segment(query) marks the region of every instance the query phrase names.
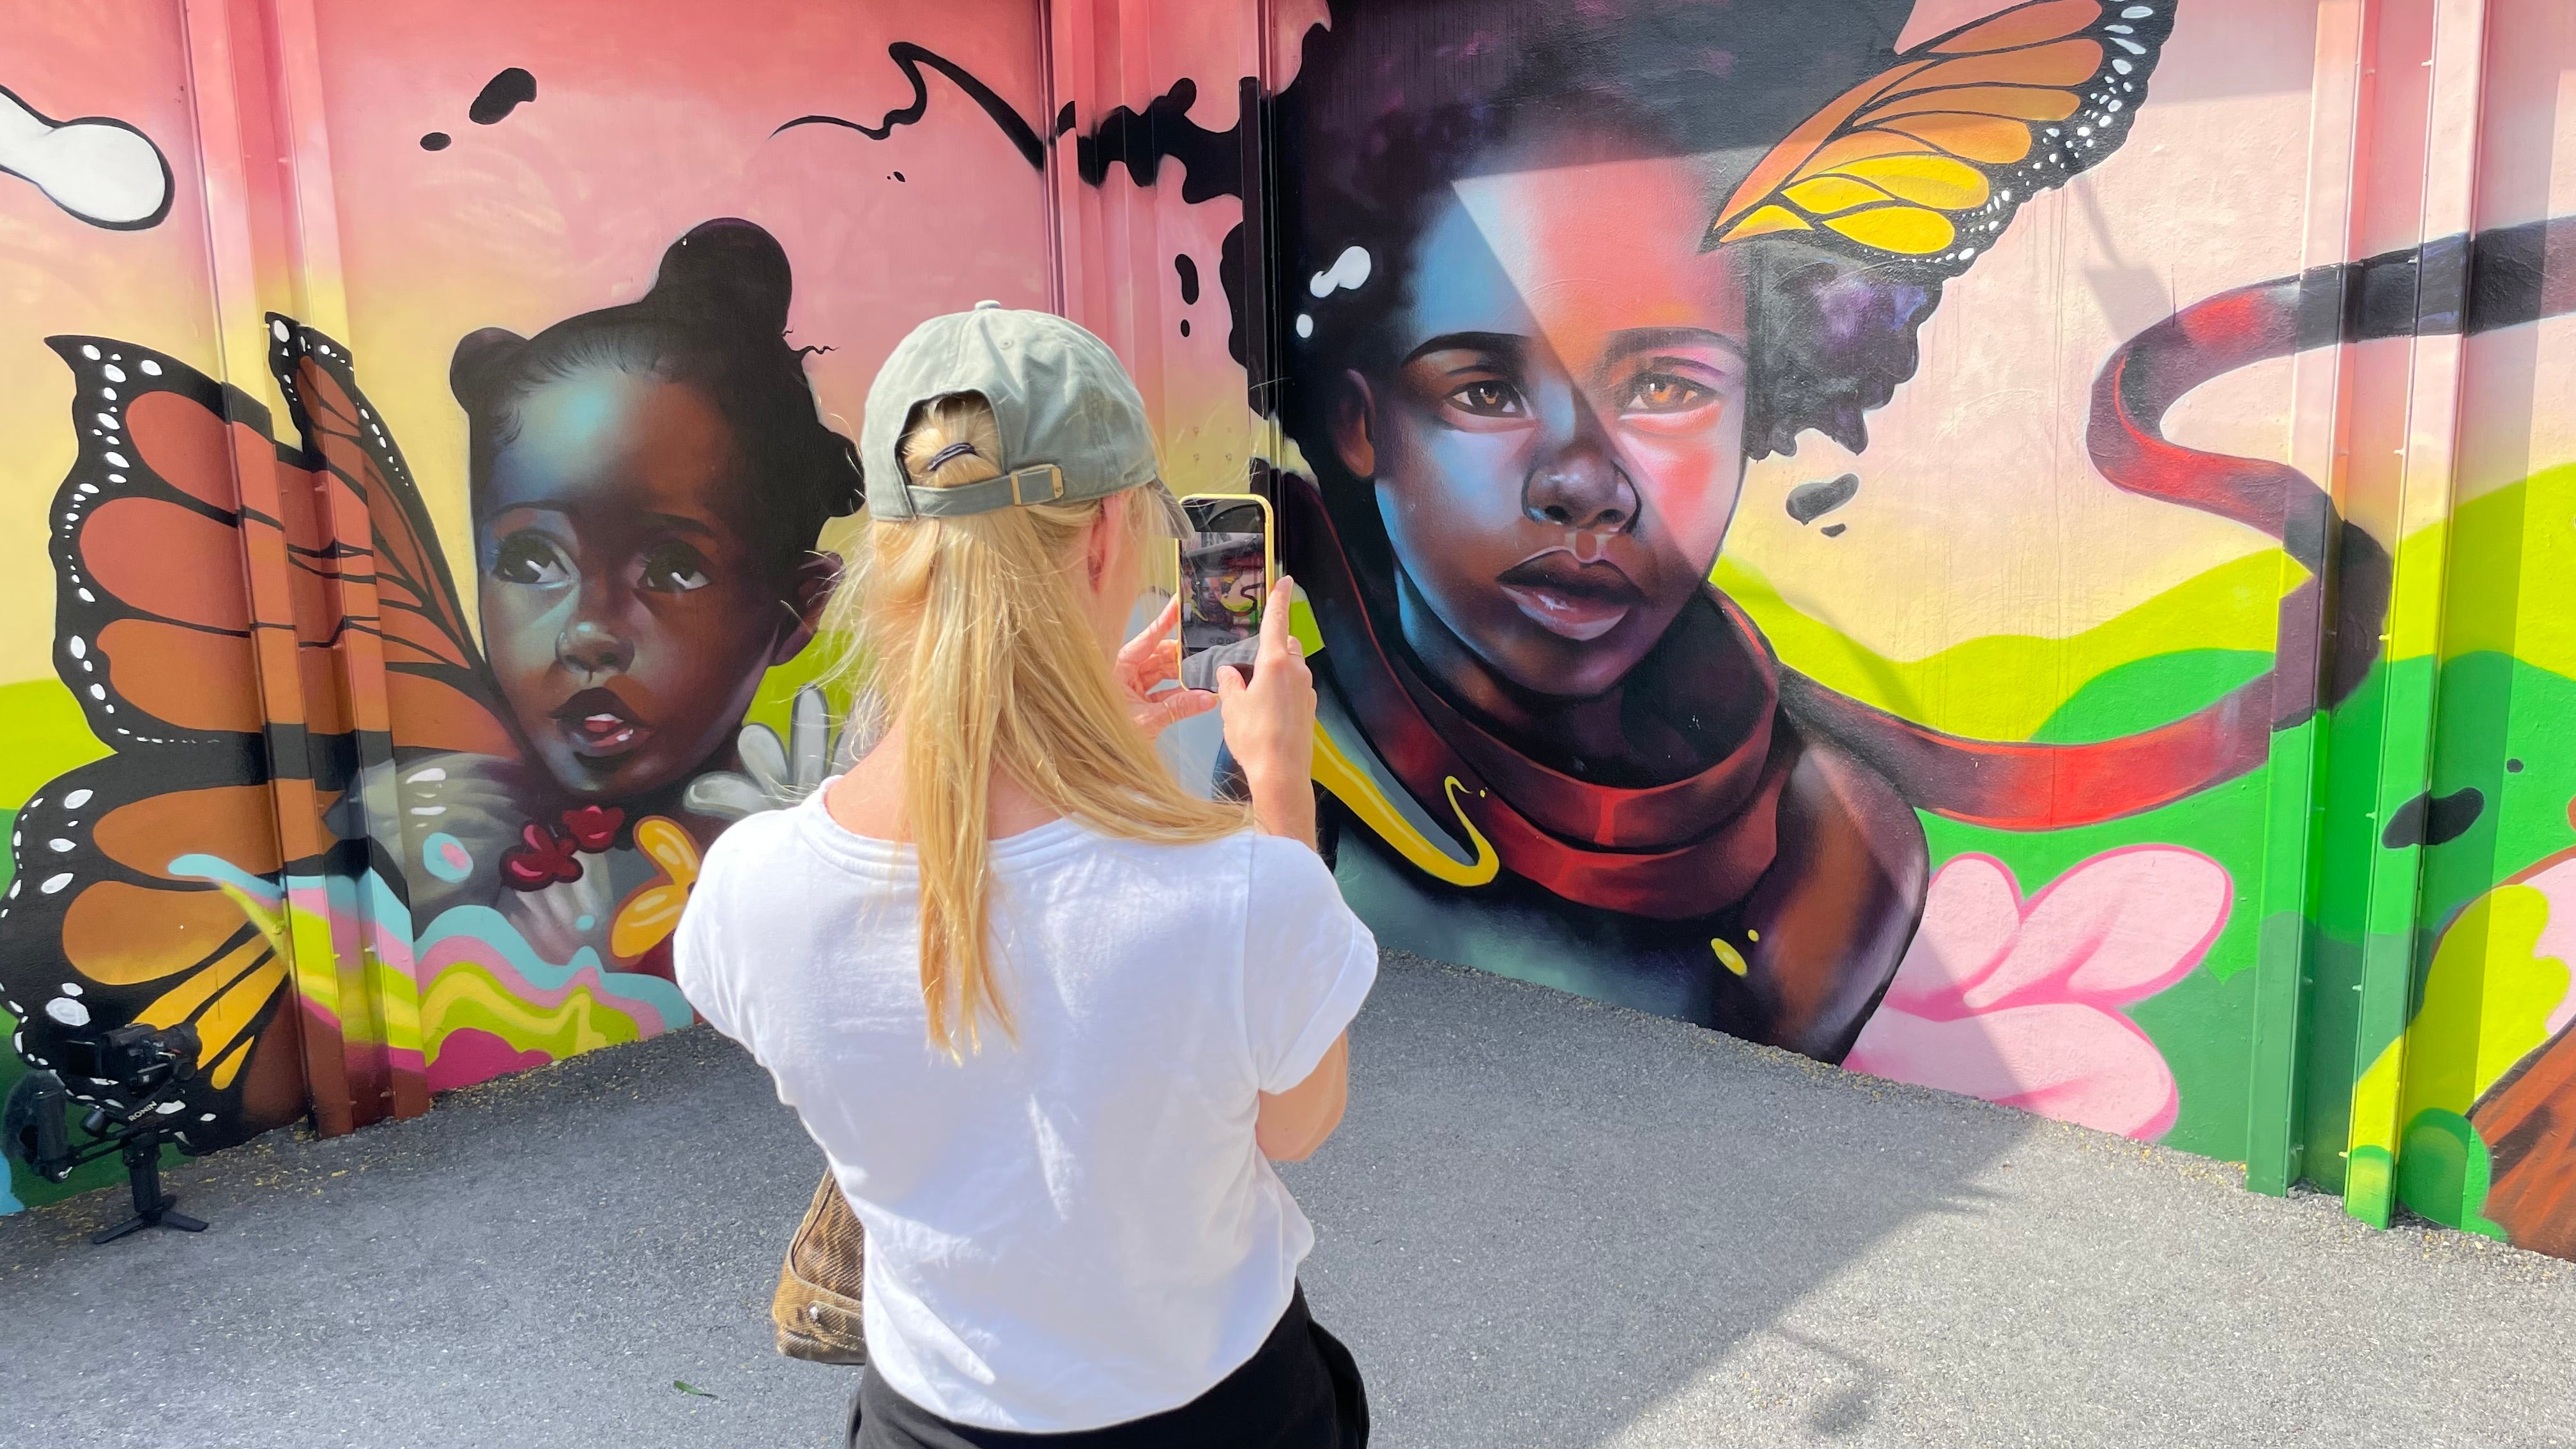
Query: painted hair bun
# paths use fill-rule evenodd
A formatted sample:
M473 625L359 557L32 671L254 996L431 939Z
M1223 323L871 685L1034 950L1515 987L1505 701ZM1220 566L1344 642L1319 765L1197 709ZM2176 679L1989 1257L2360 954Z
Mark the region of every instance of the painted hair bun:
M453 395L470 413L480 411L492 401L507 382L528 345L528 339L503 327L484 327L459 340L451 359L450 384Z
M688 325L776 336L785 333L792 291L792 270L784 249L765 229L739 218L719 218L699 224L665 249L653 286L639 304L643 309Z

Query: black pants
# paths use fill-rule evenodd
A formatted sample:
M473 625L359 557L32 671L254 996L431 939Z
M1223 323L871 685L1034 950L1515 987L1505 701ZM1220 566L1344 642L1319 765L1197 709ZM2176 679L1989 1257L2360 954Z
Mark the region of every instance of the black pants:
M1366 1449L1369 1429L1364 1387L1350 1351L1310 1319L1301 1287L1269 1337L1252 1358L1199 1398L1172 1410L1102 1428L1054 1435L960 1426L905 1400L868 1366L852 1403L848 1439L851 1449Z

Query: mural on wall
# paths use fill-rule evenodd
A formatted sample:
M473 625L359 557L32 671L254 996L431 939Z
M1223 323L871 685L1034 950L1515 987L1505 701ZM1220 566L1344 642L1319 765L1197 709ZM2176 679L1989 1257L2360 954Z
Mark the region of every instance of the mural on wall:
M1314 41L1281 104L1280 316L1289 316L1284 421L1314 477L1283 484L1293 565L1313 603L1332 691L1340 879L1389 940L1839 1061L1850 1050L1916 934L1931 874L1915 803L1991 820L2076 824L2142 809L2221 777L2219 759L2098 770L2074 791L2060 749L1957 751L1786 675L1751 618L1709 582L1751 459L1791 450L1808 430L1863 448L1865 416L1916 370L1919 326L2029 199L2113 155L2144 102L2172 6L2024 5L1894 53L1908 3L1795 12L1643 2L1542 19L1518 6L1363 7Z
M1189 80L1086 137L1084 179L1155 186L1160 158L1186 161L1185 201L1239 194L1268 213L1227 236L1219 272L1235 305L1232 345L1289 442L1273 475L1327 705L1319 774L1340 804L1327 818L1342 885L1390 943L1719 1027L1866 1069L2149 1139L2178 1131L2189 1076L2201 1114L2176 1141L2225 1155L2243 1152L2250 981L2272 752L2342 706L2372 712L2395 561L2382 534L2346 525L2325 485L2281 461L2174 443L2166 423L2200 388L2311 348L2522 327L2569 311L2565 223L2522 223L2233 287L2146 324L2096 358L2082 449L2101 483L2256 530L2298 570L2254 628L2195 649L2172 640L2275 565L2258 554L2208 572L2058 652L2019 647L1956 715L1995 734L1940 728L1876 658L1731 554L1750 466L1818 441L1855 458L1869 446L1868 420L1925 367L1918 341L1941 300L2036 197L2117 158L2174 32L2176 6L2075 1L1939 7L1957 22L1923 31L1913 3L1767 13L1646 1L1579 8L1453 3L1339 5L1281 69L1268 137L1275 188L1246 195L1235 135L1194 126ZM1837 539L1863 482L1853 470L1786 489L1784 514ZM2433 846L2469 797L2419 800ZM2190 980L2192 1001L2145 1028L2140 1007Z
M153 228L174 209L207 205L195 167L172 173L148 134L187 137L191 91L152 74L176 38L145 15L48 37L58 50L130 48L155 111L63 121L0 92L0 155L41 260L7 362L45 418L22 429L24 520L51 560L36 634L52 679L10 686L12 853L0 915L0 1089L125 1023L196 1026L201 1054L173 1125L189 1150L218 1148L310 1113L325 1132L426 1108L429 1093L689 1024L667 945L707 844L732 820L802 798L845 746L836 649L809 645L839 564L827 540L863 503L850 409L875 361L929 306L1044 302L1041 171L982 116L891 115L860 171L827 129L781 123L889 95L818 59L737 96L729 121L673 143L700 156L702 177L674 181L665 155L638 155L620 93L540 88L539 75L585 77L580 46L491 4L439 14L352 10L340 54L332 116L338 245L371 264L320 274L325 310L384 345L365 354L298 317L270 312L228 376L203 289L157 309L134 303L153 275L207 275L202 252L156 274L135 257L81 289L78 232L98 226L185 244L204 227ZM1034 111L1036 34L1026 7L998 0L957 16L945 43ZM571 157L590 169L574 236L530 206L527 183ZM376 176L485 198L429 218L370 202ZM861 49L963 75L961 66L855 15L833 21ZM679 54L740 47L739 26L677 14L663 36ZM891 218L925 207L970 233L938 241L919 225L848 228L871 208ZM0 1211L62 1193L11 1164ZM114 1086L73 1076L76 1098L112 1098Z
M2495 0L2475 214L2434 227L2421 195L2434 7L2392 0L2362 126L2398 129L2338 152L2321 92L2337 42L2317 6L2199 0L1865 0L1821 8L1672 0L798 9L794 47L703 7L593 5L627 37L616 57L502 0L359 6L333 0L317 88L293 108L329 121L281 214L325 221L293 284L213 292L229 265L196 156L193 72L148 17L63 20L44 76L0 76L0 204L39 252L0 285L0 806L17 810L0 998L28 1053L128 1020L196 1020L208 1070L188 1104L193 1142L232 1141L308 1108L325 1131L424 1108L433 1091L685 1022L664 941L712 835L819 782L860 733L810 637L843 512L859 501L846 446L871 367L919 315L990 297L1059 306L1110 338L1136 373L1182 492L1264 488L1277 503L1321 684L1320 776L1337 873L1389 943L2227 1159L2250 1153L2276 1028L2306 1079L2303 1173L2371 1202L2576 1257L2576 630L2552 582L2576 569L2576 433L2533 400L2576 386L2576 164L2547 104L2576 25L2534 0ZM2427 348L2458 347L2466 462L2411 460ZM2307 232L2290 197L2367 152L2344 245ZM2285 442L2336 378L2329 446Z
M731 218L701 224L671 246L647 295L522 336L483 328L457 344L452 387L470 422L478 618L460 596L403 457L334 340L274 316L272 366L293 413L295 444L271 444L263 408L169 356L103 337L53 340L79 380L81 455L57 498L58 667L114 756L53 781L19 813L19 871L0 934L59 944L67 981L42 981L35 952L10 951L4 980L29 1062L49 1068L100 1022L198 1026L205 1070L185 1095L189 1147L216 1147L302 1114L301 1041L367 1032L433 1091L691 1020L670 978L667 945L705 845L726 820L779 804L792 773L774 733L741 722L767 671L801 653L839 569L816 545L823 524L861 502L854 447L819 421L799 350L783 341L792 283L786 255L765 230ZM382 675L346 692L347 713L264 714L255 654L271 647L326 654L353 632L379 642ZM414 1019L396 1028L344 1009L333 978L288 979L292 912L304 912L396 981ZM243 827L261 814L237 805L307 761L313 819L288 811L283 849ZM242 455L290 474L283 520L242 508L228 471ZM291 613L262 613L228 563L279 555L295 585Z

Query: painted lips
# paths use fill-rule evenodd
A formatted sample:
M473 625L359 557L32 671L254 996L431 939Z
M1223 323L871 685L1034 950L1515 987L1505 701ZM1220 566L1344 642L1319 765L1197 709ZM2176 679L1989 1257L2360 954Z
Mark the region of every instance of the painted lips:
M1578 642L1588 642L1609 633L1646 597L1619 567L1606 561L1578 563L1569 553L1553 550L1517 564L1498 577L1498 585L1526 616L1551 632Z
M598 687L577 692L552 714L561 732L575 753L591 759L614 759L639 748L652 734L651 727L632 717L628 707L613 692Z

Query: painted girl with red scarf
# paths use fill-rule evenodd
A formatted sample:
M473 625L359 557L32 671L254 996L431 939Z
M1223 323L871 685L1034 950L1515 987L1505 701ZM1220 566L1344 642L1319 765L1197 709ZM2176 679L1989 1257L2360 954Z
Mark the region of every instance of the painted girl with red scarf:
M1784 670L1749 617L1709 582L1751 459L1791 451L1807 429L1864 448L1864 417L1916 369L1916 329L2020 204L2116 150L2144 92L2174 4L2028 3L1896 54L1910 0L1819 7L1694 5L1633 0L1573 7L1446 3L1340 6L1275 106L1277 410L1309 473L1275 477L1289 561L1314 610L1336 872L1348 897L1386 942L1840 1061L1903 957L1923 908L1929 860L1915 807L2005 812L2096 765L2117 776L2107 789L2053 791L2073 824L2146 807L2259 760L2263 714L2213 748L2224 721L2198 721L2187 740L2093 746L2092 765L1941 737L1838 697Z

